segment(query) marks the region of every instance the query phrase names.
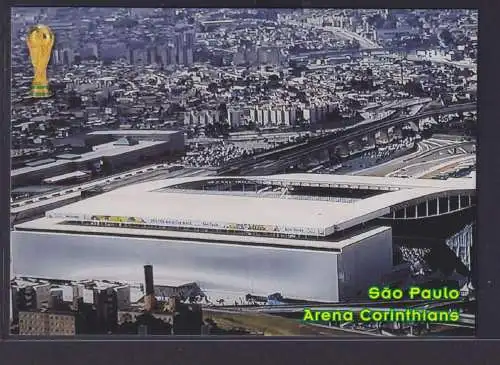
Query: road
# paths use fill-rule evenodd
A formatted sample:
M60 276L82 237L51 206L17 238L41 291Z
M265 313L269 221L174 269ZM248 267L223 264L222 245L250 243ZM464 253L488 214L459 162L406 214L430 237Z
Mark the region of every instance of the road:
M345 39L352 40L357 40L360 45L360 50L367 50L365 49L374 50L379 50L383 49L380 45L375 42L364 37L354 32L347 30L343 28L330 26L325 26L308 23L295 21L291 20L287 20L285 24L301 27L306 27L320 29L326 31L331 32Z
M474 154L473 156L469 156L455 159L444 162L438 165L435 165L429 168L419 172L415 173L413 176L417 178L431 178L437 174L453 170L462 164L476 164L476 157Z
M173 177L182 175L185 176L195 176L203 171L208 173L208 170L200 169L183 168L181 165L175 164L160 163L146 166L97 179L87 182L65 187L59 190L51 191L49 193L40 195L11 203L11 208L14 209L52 198L66 195L98 187L102 187L121 182L128 184L151 179L152 177L169 174ZM117 184L121 186L126 184Z
M233 170L243 169L243 174L254 175L260 175L264 172L271 173L288 166L301 159L305 156L317 151L336 145L358 139L383 129L387 129L396 125L406 123L439 114L447 114L475 110L477 105L474 103L469 103L445 107L430 111L423 112L412 116L407 116L374 123L374 125L365 125L361 127L352 129L351 131L336 137L329 136L325 137L320 137L315 140L311 140L307 145L298 147L297 150L290 148L286 151L281 150L277 151L273 154L267 153L265 157L255 156L247 161L244 161L232 168ZM267 161L267 164L263 171L254 169L255 165ZM230 170L223 173L232 172ZM279 158L278 162L275 158Z
M230 163L224 168L218 171L219 174L227 174L236 173L241 169L246 169L251 168L256 165L267 161L270 163L277 159L286 160L289 165L290 161L319 150L324 149L332 145L350 141L357 138L361 138L367 134L374 133L382 129L428 117L443 114L447 114L460 112L473 111L477 108L476 103L467 103L465 104L459 104L423 112L410 116L395 118L382 121L377 121L371 124L366 124L360 125L350 128L341 135L336 137L331 135L312 138L310 141L265 152L244 160Z
M432 58L426 57L426 58L410 55L409 54L408 59L408 60L413 61L428 61L434 63L440 64L444 64L461 68L473 69L477 69L477 64L461 61L452 61L442 58L438 58L436 57Z
M420 167L416 173L420 173L422 169L429 168L438 164L440 159L444 158L451 160L466 156L470 156L474 142L458 142L451 140L446 140L431 138L431 139L422 141L418 143L418 148L416 152L399 157L388 162L352 173L352 175L367 176L394 176L398 174L412 176L411 172L407 171L409 167ZM448 152L454 152L455 147L457 154L451 154Z
M89 182L76 185L20 201L11 204L11 224L18 223L23 220L30 219L43 213L48 210L56 208L60 206L74 202L80 199L82 191L93 188L100 187L107 191L119 188L120 187L145 181L178 177L208 176L215 173L209 170L198 168L184 168L172 170L172 167L180 165L156 164L125 172Z

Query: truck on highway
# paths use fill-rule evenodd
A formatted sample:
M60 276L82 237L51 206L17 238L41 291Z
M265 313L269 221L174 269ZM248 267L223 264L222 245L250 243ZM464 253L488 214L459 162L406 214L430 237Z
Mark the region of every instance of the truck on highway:
M98 186L91 188L83 190L82 190L80 195L82 200L83 199L84 199L101 194L105 191L104 190L102 187Z

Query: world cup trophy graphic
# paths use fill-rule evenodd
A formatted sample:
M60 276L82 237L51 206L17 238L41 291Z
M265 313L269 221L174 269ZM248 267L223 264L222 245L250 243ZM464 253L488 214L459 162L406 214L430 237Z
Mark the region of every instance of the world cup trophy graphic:
M51 96L48 86L47 73L47 67L49 62L54 41L54 35L50 28L44 25L36 25L30 29L26 39L32 64L34 68L34 77L32 85L32 96L35 98L45 98Z

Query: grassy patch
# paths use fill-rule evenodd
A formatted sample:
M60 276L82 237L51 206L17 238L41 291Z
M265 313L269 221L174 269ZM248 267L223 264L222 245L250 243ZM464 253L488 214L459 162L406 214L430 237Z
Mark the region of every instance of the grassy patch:
M361 336L365 337L367 335L353 333L336 328L330 328L316 327L302 322L298 320L261 313L227 313L204 311L204 317L212 319L216 323L218 327L227 330L238 328L244 328L250 332L262 334L266 336L357 336Z

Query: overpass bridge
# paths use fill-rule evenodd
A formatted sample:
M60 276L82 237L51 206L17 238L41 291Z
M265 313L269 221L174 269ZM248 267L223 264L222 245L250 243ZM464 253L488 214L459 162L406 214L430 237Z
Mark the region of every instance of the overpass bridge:
M312 154L319 151L329 155L336 154L347 154L351 143L356 143L362 145L368 145L373 142L380 133L385 134L388 140L389 135L401 133L400 127L407 124L426 118L443 115L476 110L476 103L468 103L466 104L459 104L419 113L414 115L379 121L369 124L365 124L352 128L347 132L335 136L329 135L313 139L306 144L302 144L297 146L289 146L275 151L271 151L231 165L226 168L218 172L222 174L230 174L237 171L244 174L259 174L259 171L252 171L252 168L259 163L268 162L266 169L272 173L280 171L285 168L297 163L308 158ZM271 160L279 159L279 161L273 161Z
M294 25L294 26L314 28L321 29L326 31L331 32L337 35L341 38L358 41L360 46L360 50L367 50L365 49L374 50L381 50L384 48L375 42L356 33L340 27L328 26L319 25L305 22L300 22L293 20L287 20L285 23L289 25Z
M437 153L444 151L452 150L460 148L464 146L468 146L472 144L469 140L464 142L459 142L447 145L443 145L443 146L437 148L433 148L428 151L421 153L418 154L418 158L420 159L431 156Z

